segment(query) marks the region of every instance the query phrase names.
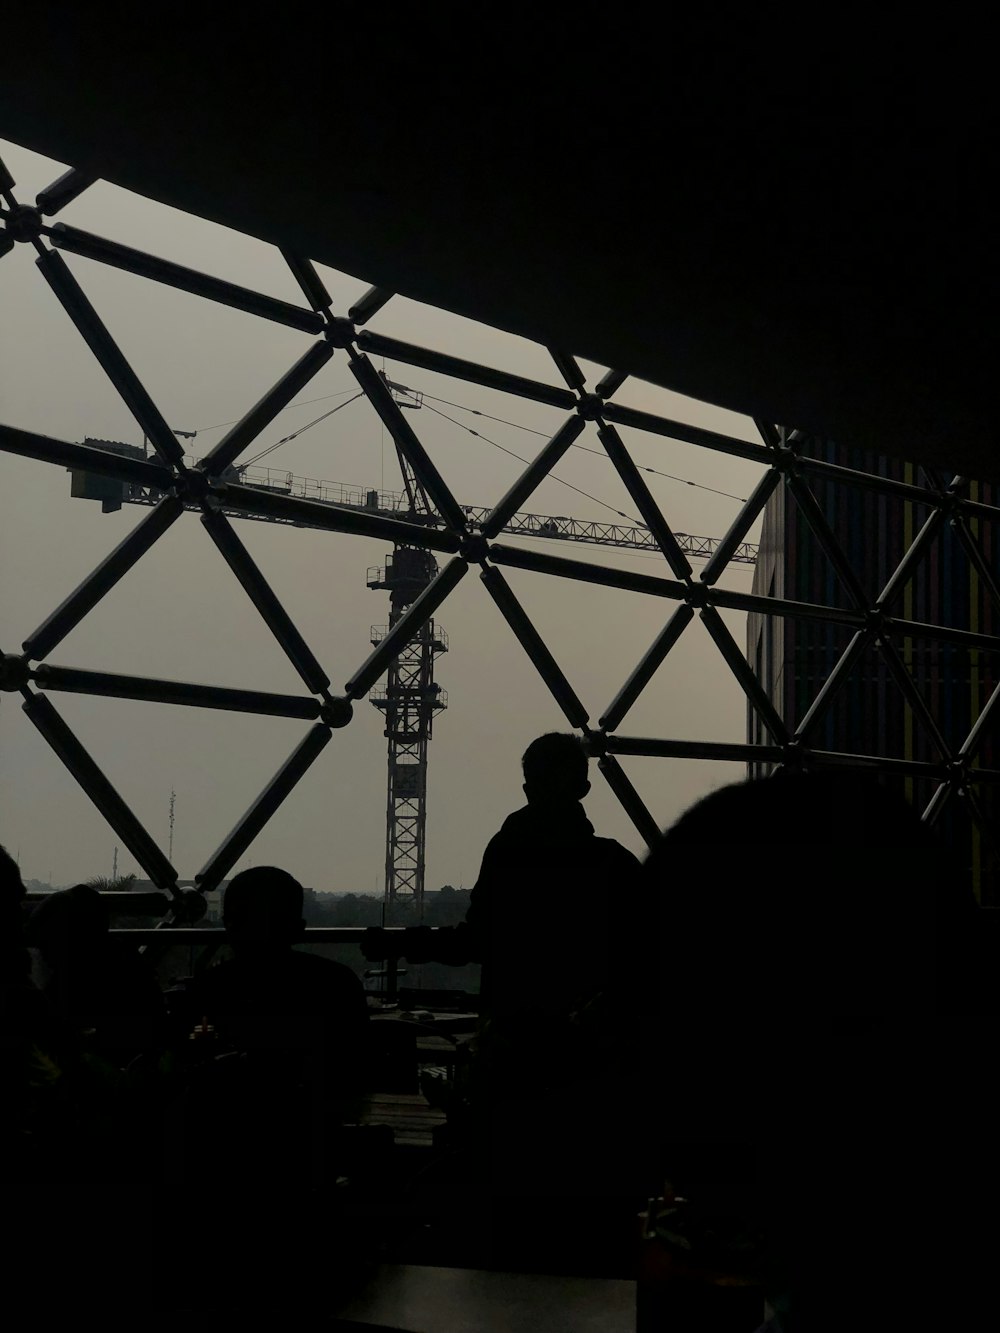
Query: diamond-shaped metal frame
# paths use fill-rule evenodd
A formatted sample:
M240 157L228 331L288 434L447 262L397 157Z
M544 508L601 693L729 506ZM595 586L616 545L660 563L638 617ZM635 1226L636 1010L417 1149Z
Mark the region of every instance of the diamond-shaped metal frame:
M217 886L366 694L472 566L573 729L582 735L609 785L647 843L659 827L618 762L620 756L710 759L806 768L853 764L933 779L938 785L922 816L932 824L952 795L960 794L987 838L992 836L974 788L1000 781L1000 773L977 764L979 746L998 715L998 685L963 744L951 749L901 659L897 641L910 636L1000 653L1000 637L897 617L891 608L942 525L950 522L998 608L998 580L969 525L973 518L1000 519L1000 508L968 498L963 479L917 486L810 457L802 432L758 421L761 444L750 443L613 402L628 373L611 369L591 389L578 363L566 351L548 349L563 384L543 383L360 329L393 295L373 287L343 316L337 316L318 272L308 259L282 252L308 304L281 301L60 223L46 223L95 181L72 169L38 195L34 206L17 203L11 174L0 164L0 258L19 242L35 248L37 266L143 431L157 455L145 461L0 425L0 449L119 480L146 489L153 509L23 644L21 653L0 656L0 688L21 692L25 712L151 879L174 897L175 921L186 915L176 871L45 695L60 690L298 718L314 723L281 768L195 878L202 892ZM154 545L185 509L193 509L297 672L308 694L289 695L138 678L50 664L46 659L74 627ZM59 252L98 261L296 329L314 339L304 354L197 465L188 464L176 439ZM335 695L328 677L229 522L234 515L283 521L433 550L453 557ZM273 495L234 480L234 464L282 408L337 354L342 354L434 507L434 523L420 524L290 495ZM372 361L371 353L566 410L566 418L492 512L460 506ZM677 604L664 627L595 724L502 574L506 566L638 592ZM663 575L640 574L504 545L496 539L590 421L666 566ZM768 744L699 742L622 736L617 729L697 613L769 737ZM622 426L756 462L767 470L721 541L709 543L674 531L651 494L617 429ZM720 616L721 608L834 623L853 628L853 637L798 726L791 731ZM873 754L840 754L810 748L807 738L870 643L880 652L893 679L938 749L940 762L899 760ZM749 559L746 535L779 485L797 502L847 594L847 607L721 589L718 580L732 561ZM927 505L931 515L877 598L869 600L808 485L811 476L866 487ZM696 577L689 557L708 560Z

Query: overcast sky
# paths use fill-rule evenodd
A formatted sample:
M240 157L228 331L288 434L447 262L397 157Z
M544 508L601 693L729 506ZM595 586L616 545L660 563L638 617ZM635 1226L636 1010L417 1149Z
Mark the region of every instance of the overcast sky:
M484 844L522 799L519 758L530 739L547 730L567 730L564 717L472 570L436 617L451 638L436 674L451 703L435 724L428 775L427 888L474 883ZM308 724L290 720L53 693L49 696L153 836L167 849L169 792L177 790L174 862L184 879L198 871L297 743ZM54 664L303 694L299 679L193 514L184 516L49 657ZM310 345L306 335L71 255L65 258L172 428L199 432L185 447L202 456ZM274 862L319 890L381 892L385 857L386 754L382 715L363 702L236 868ZM92 437L141 443L140 430L37 270L31 246L18 246L0 262L0 422L71 441ZM148 511L135 505L104 516L99 504L70 497L70 476L60 468L0 453L0 647L10 653ZM339 691L370 652L369 628L388 620L388 596L366 588L366 569L391 553L385 542L234 519L241 536ZM0 699L0 839L20 859L23 875L60 885L111 871L116 837L8 694ZM503 571L596 722L676 604L515 570ZM430 410L431 406L528 459L566 415L560 410L388 362L389 376L427 394L426 406L407 415L461 504L493 505L524 464ZM300 304L302 295L275 248L99 182L64 211L60 220ZM623 734L723 741L745 740L745 700L697 619L619 729ZM361 399L278 450L266 462L280 472L387 489L401 485L393 447L370 403ZM549 356L535 344L396 297L369 324L382 333L559 384ZM636 510L607 459L574 447L556 472L586 495L548 478L524 506L531 512L607 521ZM701 795L743 775L743 765L628 758L622 764L663 826ZM637 463L745 497L761 473L754 464L623 428ZM738 509L738 501L664 478L646 477L675 531L722 536ZM249 457L326 410L357 386L340 352L243 456ZM758 438L750 420L631 379L617 401L751 440ZM594 766L587 809L598 830L641 852L642 842ZM534 539L532 548L669 576L659 555ZM64 166L0 141L23 203L59 174ZM367 283L321 268L338 313L345 314ZM731 566L722 585L749 591L750 567ZM742 646L746 617L722 613ZM119 870L143 873L120 847ZM601 450L590 425L578 443ZM467 408L502 418L512 426L471 415Z

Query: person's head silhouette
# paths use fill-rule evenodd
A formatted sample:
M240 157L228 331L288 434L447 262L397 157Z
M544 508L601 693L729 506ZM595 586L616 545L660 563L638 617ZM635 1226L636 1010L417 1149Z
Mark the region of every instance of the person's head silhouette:
M4 847L0 846L0 956L4 958L3 971L10 969L21 974L29 969L28 955L22 947L21 915L25 892L18 865Z
M834 773L779 776L720 788L693 806L668 830L646 860L643 874L657 904L663 937L675 951L666 985L698 1013L728 1012L727 1022L756 1013L807 1015L887 1015L924 1007L930 1002L934 937L962 907L961 886L953 884L936 839L910 808L866 773Z
M272 953L286 950L300 938L305 925L302 914L304 894L301 884L287 872L275 867L254 867L235 876L225 891L223 907L224 926L233 948L241 953Z
M522 759L524 780L523 789L530 806L558 806L580 801L591 791L588 776L588 758L581 740L573 734L549 733L534 740L527 748Z
M0 911L3 911L5 921L15 905L18 911L25 896L25 892L18 865L2 845L0 847Z
M109 913L98 891L88 885L78 884L70 888L48 895L32 912L24 932L27 945L37 948L50 967L57 968L67 963L74 953L80 957L88 956L93 947L107 937L110 925Z

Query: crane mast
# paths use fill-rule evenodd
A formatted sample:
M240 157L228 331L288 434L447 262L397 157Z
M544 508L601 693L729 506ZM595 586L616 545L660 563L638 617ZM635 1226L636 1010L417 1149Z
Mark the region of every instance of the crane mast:
M387 793L384 897L387 921L395 921L402 909L413 920L422 920L424 896L428 746L436 713L447 707L447 697L433 677L435 657L449 648L446 634L431 620L425 623L389 666L385 686L372 689L369 700L384 715L387 744ZM390 592L389 626L372 626L371 641L375 647L438 573L438 563L430 551L398 543L382 568L368 569L368 588ZM402 452L396 448L407 503L406 514L411 521L432 518L432 507L423 488ZM411 407L417 405L399 398L400 406Z

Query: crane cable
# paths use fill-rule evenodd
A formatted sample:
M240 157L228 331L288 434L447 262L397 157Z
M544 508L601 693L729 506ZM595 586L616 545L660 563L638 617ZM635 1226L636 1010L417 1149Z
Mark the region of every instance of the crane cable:
M282 445L292 440L315 425L326 419L359 398L363 396L363 391L358 391L353 396L317 418L296 430L282 439L269 446L242 464L241 468L249 467L275 450Z
M400 385L397 390L426 404L428 408L460 428L492 445L527 465L530 461L435 408L431 408L428 401L439 402L465 412L547 439L548 433L491 415L480 410ZM356 391L351 398L271 445L241 465L248 468L283 444L292 440L362 395ZM677 476L646 465L634 464L640 471L746 504L746 498ZM612 512L637 524L640 522L554 474L549 474L553 479L608 509ZM344 390L337 393L289 405L289 407L298 407L342 396L352 390ZM575 443L572 447L609 461L606 452ZM198 429L196 435L237 423L232 421Z
M608 502L585 491L579 487L550 472L548 477L607 509L636 526L644 526L641 520L617 509ZM476 437L529 466L531 461L524 458L515 452L431 406L425 402L424 404L428 409Z
M422 400L429 399L484 418L502 424L506 425L543 438L549 438L548 433L484 413L479 410L431 395L417 390ZM671 480L727 498L746 503L746 498L714 488L644 465L636 464L638 470ZM607 453L576 443L571 446L604 459L608 458Z
M292 408L329 400L336 397L341 397L355 391L351 389L347 389L333 394L323 396L313 399L289 404L282 411ZM223 423L218 423L209 427L198 428L194 433L195 435L205 433L231 425L237 424L240 419L239 418Z

